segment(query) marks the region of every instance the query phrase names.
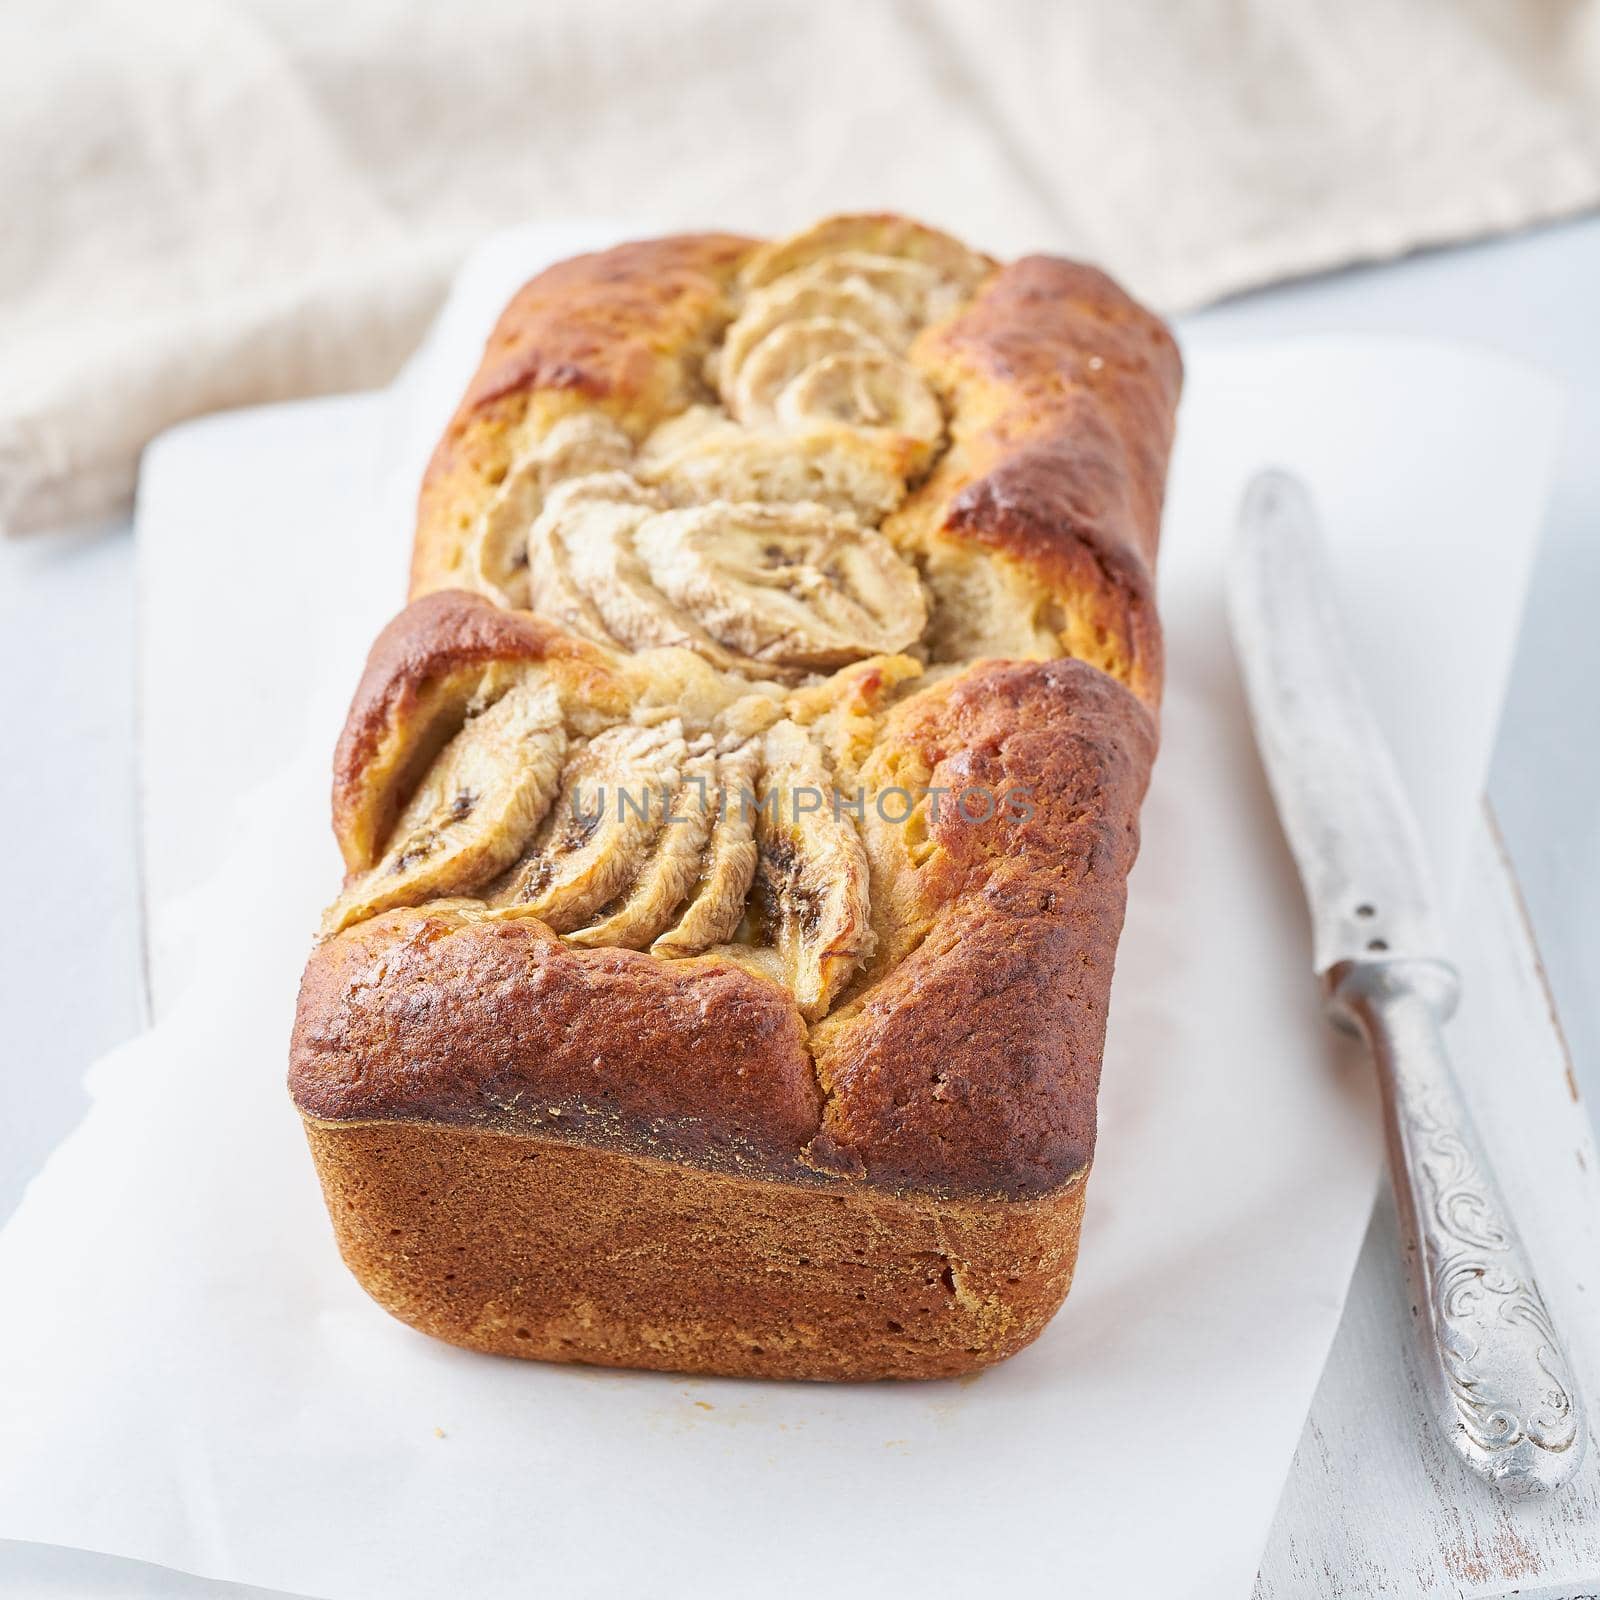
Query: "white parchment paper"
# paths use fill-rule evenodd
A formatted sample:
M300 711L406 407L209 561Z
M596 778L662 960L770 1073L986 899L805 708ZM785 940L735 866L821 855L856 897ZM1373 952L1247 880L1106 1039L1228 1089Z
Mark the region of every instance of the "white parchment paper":
M339 1264L282 1076L294 991L316 911L337 880L326 820L327 753L366 638L397 598L417 463L508 284L575 241L530 230L498 240L467 273L436 337L394 394L217 418L168 438L149 463L141 512L151 884L162 1002L157 1028L94 1066L92 1111L35 1182L0 1241L0 1536L78 1545L337 1600L516 1595L788 1595L817 1584L839 1595L1014 1593L1045 1583L1079 1593L1246 1596L1365 1227L1379 1156L1367 1069L1320 1024L1304 912L1256 764L1223 627L1218 573L1242 479L1268 460L1305 472L1324 508L1361 658L1448 883L1480 789L1556 429L1556 398L1541 378L1486 354L1362 341L1193 349L1162 564L1170 672L1163 738L1118 970L1080 1272L1066 1309L1034 1347L973 1381L915 1386L818 1387L595 1372L483 1358L431 1343L373 1308Z

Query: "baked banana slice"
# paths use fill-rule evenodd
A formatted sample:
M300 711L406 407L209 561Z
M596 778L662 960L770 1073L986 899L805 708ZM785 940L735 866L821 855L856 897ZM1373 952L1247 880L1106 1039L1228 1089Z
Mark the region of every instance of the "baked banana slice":
M740 273L744 285L755 289L786 276L849 253L862 253L925 265L969 295L997 266L992 259L969 249L954 237L908 219L887 215L844 215L825 219L806 231L761 248L751 256Z
M905 497L907 465L897 450L879 439L841 429L793 434L776 429L745 429L715 407L696 407L656 429L642 446L636 469L644 481L658 487L672 500L698 504L713 500L780 502L808 501L856 513L863 521L875 523L899 506Z
M674 720L651 727L620 725L598 734L566 765L558 797L529 853L487 898L491 905L515 915L535 915L558 933L568 933L585 926L636 881L663 826L667 798L679 790L688 753L681 722Z
M756 789L761 767L761 742L754 739L716 756L715 783L710 799L712 809L710 835L698 867L692 898L674 925L651 944L652 953L665 957L690 957L731 939L742 921L759 854L755 841Z
M909 364L886 351L860 348L825 355L792 379L775 398L775 415L781 425L794 430L820 424L903 435L927 445L929 455L945 429L942 410L926 384Z
M733 409L742 367L762 340L780 326L803 319L826 318L854 325L890 349L899 351L908 345L915 329L910 318L892 299L863 282L832 282L828 277L801 270L753 294L729 328L716 361L716 385L725 404Z
M926 602L915 569L901 558L878 532L815 504L752 505L717 504L666 511L647 518L635 531L634 544L655 588L731 651L755 661L784 669L828 670L868 656L897 652L918 638L927 620Z
M568 935L569 942L585 946L611 946L642 950L666 930L698 879L715 808L716 756L710 752L691 756L684 764L681 783L670 799L652 847L625 899L599 920Z
M825 670L868 656L895 652L921 635L928 614L918 576L881 535L845 515L816 504L714 504L661 511L658 498L620 474L578 480L554 492L531 538L533 606L575 631L634 649L685 647L723 670L795 673Z
M832 317L810 317L783 323L764 336L751 351L733 382L730 410L745 426L771 424L778 397L799 377L825 357L870 349L892 359L882 342L857 324Z
M775 950L786 982L803 1017L814 1022L827 1012L834 996L871 951L874 937L869 917L869 867L864 847L849 814L843 810L819 748L802 728L787 719L774 725L766 735L755 830L759 854L756 878L757 936Z
M689 615L681 611L655 587L635 548L635 536L665 502L657 494L623 474L607 474L578 480L555 490L530 535L530 602L534 610L591 639L636 650L675 646L691 649L721 668L736 671L740 662Z
M593 570L605 560L617 560L614 554L657 503L652 493L624 473L607 473L579 479L557 488L544 505L528 535L529 608L577 634L598 643L613 644L617 641L588 587ZM572 546L577 543L585 543L581 570Z
M861 250L845 250L818 258L806 268L813 281L854 284L860 283L891 298L918 326L943 319L963 305L967 293L963 285L925 262Z
M528 604L528 536L553 486L566 480L625 468L633 453L633 442L615 423L597 411L580 411L558 420L544 437L512 468L484 512L469 555L472 586L505 606L522 607Z
M322 933L329 936L382 911L471 890L498 875L521 853L547 813L558 786L567 742L559 696L551 684L526 680L511 687L491 705L470 718L439 755L399 817L382 858L335 902L324 919Z

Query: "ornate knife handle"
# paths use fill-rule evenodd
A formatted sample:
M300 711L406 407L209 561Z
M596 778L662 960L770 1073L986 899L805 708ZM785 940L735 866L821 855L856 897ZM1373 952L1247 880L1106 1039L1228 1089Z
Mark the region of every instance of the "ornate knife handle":
M1571 1368L1530 1269L1518 1232L1491 1175L1448 1057L1441 1026L1454 1010L1460 985L1453 970L1443 963L1409 958L1341 963L1328 973L1329 1005L1336 1019L1365 1036L1377 1063L1383 1096L1391 1173L1413 1306L1420 1369L1440 1426L1473 1471L1509 1495L1525 1495L1555 1488L1574 1476L1583 1458L1586 1428Z

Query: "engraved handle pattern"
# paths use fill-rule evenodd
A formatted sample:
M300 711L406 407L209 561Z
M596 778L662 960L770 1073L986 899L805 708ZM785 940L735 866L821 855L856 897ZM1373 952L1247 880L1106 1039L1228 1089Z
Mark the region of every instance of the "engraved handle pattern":
M1424 1379L1447 1435L1473 1471L1509 1494L1522 1495L1553 1489L1573 1477L1582 1461L1586 1434L1579 1397L1567 1358L1532 1273L1512 1218L1498 1192L1452 1071L1440 1026L1453 1009L1457 988L1454 973L1441 963L1412 960L1355 963L1329 974L1334 1012L1353 1021L1372 1047L1382 1083L1390 1161Z

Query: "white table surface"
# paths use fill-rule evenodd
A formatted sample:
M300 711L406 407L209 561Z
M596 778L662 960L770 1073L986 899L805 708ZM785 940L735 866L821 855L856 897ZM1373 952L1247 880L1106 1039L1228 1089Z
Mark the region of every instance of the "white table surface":
M1600 999L1585 978L1600 965L1600 634L1591 615L1600 594L1600 416L1600 217L1517 237L1334 275L1241 298L1189 319L1192 326L1244 337L1331 330L1402 333L1472 340L1523 357L1565 381L1572 395L1569 424L1496 752L1489 794L1521 884L1580 1083L1591 1109L1600 1101ZM0 544L0 671L6 684L5 733L12 760L0 768L0 825L11 844L12 915L0 925L0 949L10 1046L0 1057L0 1217L10 1212L29 1177L87 1104L79 1080L86 1064L143 1024L133 668L136 604L131 526L124 520L70 536ZM0 1594L102 1597L266 1594L112 1558L0 1543ZM1352 1315L1380 1296L1365 1267L1352 1292Z

